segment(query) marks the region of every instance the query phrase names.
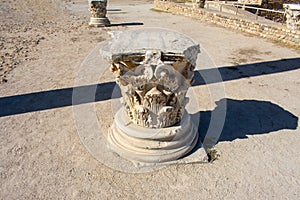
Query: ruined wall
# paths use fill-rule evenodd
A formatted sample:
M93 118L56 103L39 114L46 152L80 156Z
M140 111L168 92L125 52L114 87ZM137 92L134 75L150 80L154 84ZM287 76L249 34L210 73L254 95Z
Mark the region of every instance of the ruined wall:
M262 0L238 0L237 2L242 4L251 5L261 5L262 4Z
M258 36L289 45L300 48L300 31L294 31L287 29L286 25L276 24L270 24L239 18L233 15L228 15L217 13L203 9L189 7L184 5L165 1L155 0L154 3L155 9L177 14L193 17L199 19L203 21L207 21L221 26L237 30Z

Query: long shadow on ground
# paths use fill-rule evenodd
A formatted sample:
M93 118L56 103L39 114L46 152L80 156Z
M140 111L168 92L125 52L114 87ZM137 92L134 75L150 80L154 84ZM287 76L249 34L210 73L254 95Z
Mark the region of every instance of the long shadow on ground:
M105 83L69 88L60 89L20 95L4 97L0 98L0 117L1 117L44 110L57 108L94 102L107 100L121 97L120 93L115 94L112 98L112 95L113 91L116 86L115 82L107 82ZM213 71L218 70L222 77L222 81L226 81L240 79L245 77L258 76L269 74L280 73L293 70L296 70L300 68L300 58L295 58L291 59L288 59L273 61L250 64L231 67L224 67L216 69L208 69L196 71L195 76L195 82L193 86L215 83L221 80L213 77L204 81L203 76L209 74ZM82 97L73 101L73 91L81 91ZM91 91L95 93L95 98L85 98L85 92L89 93Z
M250 100L241 100L227 99L223 99L217 102L216 101L217 107L212 111L200 112L200 121L198 129L200 136L201 141L205 148L211 148L217 143L221 141L232 141L236 139L241 138L239 139L247 138L247 135L252 135L263 134L284 129L289 129L293 130L297 128L298 124L298 118L290 112L285 110L279 106L271 102L264 101ZM220 132L210 131L214 129L213 124L218 122L213 122L211 116L215 113L222 112L224 108L223 105L226 105L226 113L225 122Z
M142 22L126 22L122 23L116 23L104 25L107 27L120 26L133 26L144 25L144 23Z
M296 70L300 68L300 58L293 58L291 59L285 59L273 61L262 62L250 64L236 66L226 67L217 68L222 77L222 81L229 81L243 78L259 76L265 75L285 72L287 71ZM208 75L211 74L212 70L217 70L215 69L206 69L200 70L195 72L195 79L194 86L215 83L220 82L219 77L212 77ZM202 77L209 77L209 79L205 79Z

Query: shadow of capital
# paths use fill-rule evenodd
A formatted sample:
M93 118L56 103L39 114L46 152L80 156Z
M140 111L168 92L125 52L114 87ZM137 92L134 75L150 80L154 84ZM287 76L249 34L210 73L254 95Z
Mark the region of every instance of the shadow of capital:
M286 129L295 130L298 126L298 118L290 112L275 104L267 101L247 100L221 99L220 101L216 102L217 106L214 110L210 111L206 111L200 112L200 120L198 130L200 135L200 139L203 144L204 148L211 148L219 142L226 141L232 141L239 138L239 139L248 138L247 135L254 135L265 134L276 131ZM210 127L210 123L213 124L212 118L211 117L214 112L219 112L219 109L224 109L219 105L224 105L226 102L226 116L222 131L220 133L214 132L209 131Z

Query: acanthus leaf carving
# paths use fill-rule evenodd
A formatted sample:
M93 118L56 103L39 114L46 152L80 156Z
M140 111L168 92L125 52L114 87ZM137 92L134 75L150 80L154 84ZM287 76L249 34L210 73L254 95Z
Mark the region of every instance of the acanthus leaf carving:
M181 120L187 100L185 96L193 77L193 68L190 63L185 60L183 55L175 55L169 54L166 56L161 52L153 50L145 51L145 54L131 55L119 57L112 63L111 70L115 75L122 92L124 100L123 102L128 115L133 122L141 126L151 128L161 128L171 126L177 123Z

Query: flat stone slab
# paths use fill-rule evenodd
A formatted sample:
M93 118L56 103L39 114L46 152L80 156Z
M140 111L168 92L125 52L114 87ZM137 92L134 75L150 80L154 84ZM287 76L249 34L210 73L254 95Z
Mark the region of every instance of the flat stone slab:
M131 30L124 32L119 32L115 33L114 38L106 45L100 50L101 54L105 56L108 60L112 61L120 56L128 54L128 55L138 53L144 53L148 50L158 50L163 53L182 54L188 59L191 58L191 59L200 52L199 44L192 39L180 33L166 29L158 28L144 28L142 29L137 29Z

